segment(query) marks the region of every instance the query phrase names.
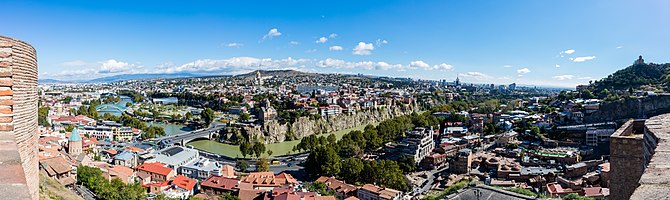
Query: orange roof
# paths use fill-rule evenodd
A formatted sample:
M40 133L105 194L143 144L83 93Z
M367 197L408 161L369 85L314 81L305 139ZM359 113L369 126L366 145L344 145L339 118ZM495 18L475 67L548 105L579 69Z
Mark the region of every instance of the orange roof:
M222 176L225 177L230 178L234 178L235 176L235 171L233 167L229 165L223 165L222 170Z
M137 170L143 171L151 173L158 174L166 176L172 172L174 170L171 168L165 167L164 163L156 162L154 163L144 163L141 165L136 167Z
M134 153L139 153L144 152L144 149L143 149L136 147L130 146L132 147L129 147L125 148L125 151L130 151Z
M175 179L171 182L176 186L186 190L193 190L197 181L193 179L191 179L181 175L179 175L175 177Z
M115 155L118 153L117 150L113 149L107 149L109 150L106 150L104 151L110 154Z

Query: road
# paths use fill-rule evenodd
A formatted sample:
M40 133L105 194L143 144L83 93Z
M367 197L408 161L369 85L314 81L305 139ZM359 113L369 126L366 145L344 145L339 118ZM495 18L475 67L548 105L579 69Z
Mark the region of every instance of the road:
M445 165L439 168L434 169L428 172L428 177L426 178L426 182L417 190L419 191L412 191L414 192L414 196L421 194L427 193L427 191L429 191L433 185L435 181L436 176L434 175L439 174L448 169L449 169L448 163L445 164Z
M73 187L74 192L78 194L86 200L97 200L97 198L95 194L84 186L75 184L74 189Z

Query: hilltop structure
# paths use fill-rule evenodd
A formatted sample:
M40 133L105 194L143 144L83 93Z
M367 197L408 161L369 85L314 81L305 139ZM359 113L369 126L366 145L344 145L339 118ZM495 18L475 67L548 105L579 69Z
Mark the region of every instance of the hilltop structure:
M634 62L634 65L643 65L645 64L644 60L641 55L640 55L638 59Z

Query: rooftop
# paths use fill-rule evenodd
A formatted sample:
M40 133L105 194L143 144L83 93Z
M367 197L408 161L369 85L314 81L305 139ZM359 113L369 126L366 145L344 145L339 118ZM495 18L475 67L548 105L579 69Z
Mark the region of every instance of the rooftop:
M145 163L141 165L136 167L136 169L140 171L144 171L156 174L158 174L166 176L170 173L171 173L173 169L172 168L164 167L166 166L162 163L156 162L154 163Z

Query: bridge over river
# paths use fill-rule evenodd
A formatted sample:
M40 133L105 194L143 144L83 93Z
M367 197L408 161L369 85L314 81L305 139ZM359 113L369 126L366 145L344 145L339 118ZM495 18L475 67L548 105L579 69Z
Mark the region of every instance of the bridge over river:
M189 132L175 135L166 136L155 138L150 140L155 141L162 147L167 146L178 145L185 146L189 142L198 139L212 139L218 132L227 126L221 125L208 128Z

